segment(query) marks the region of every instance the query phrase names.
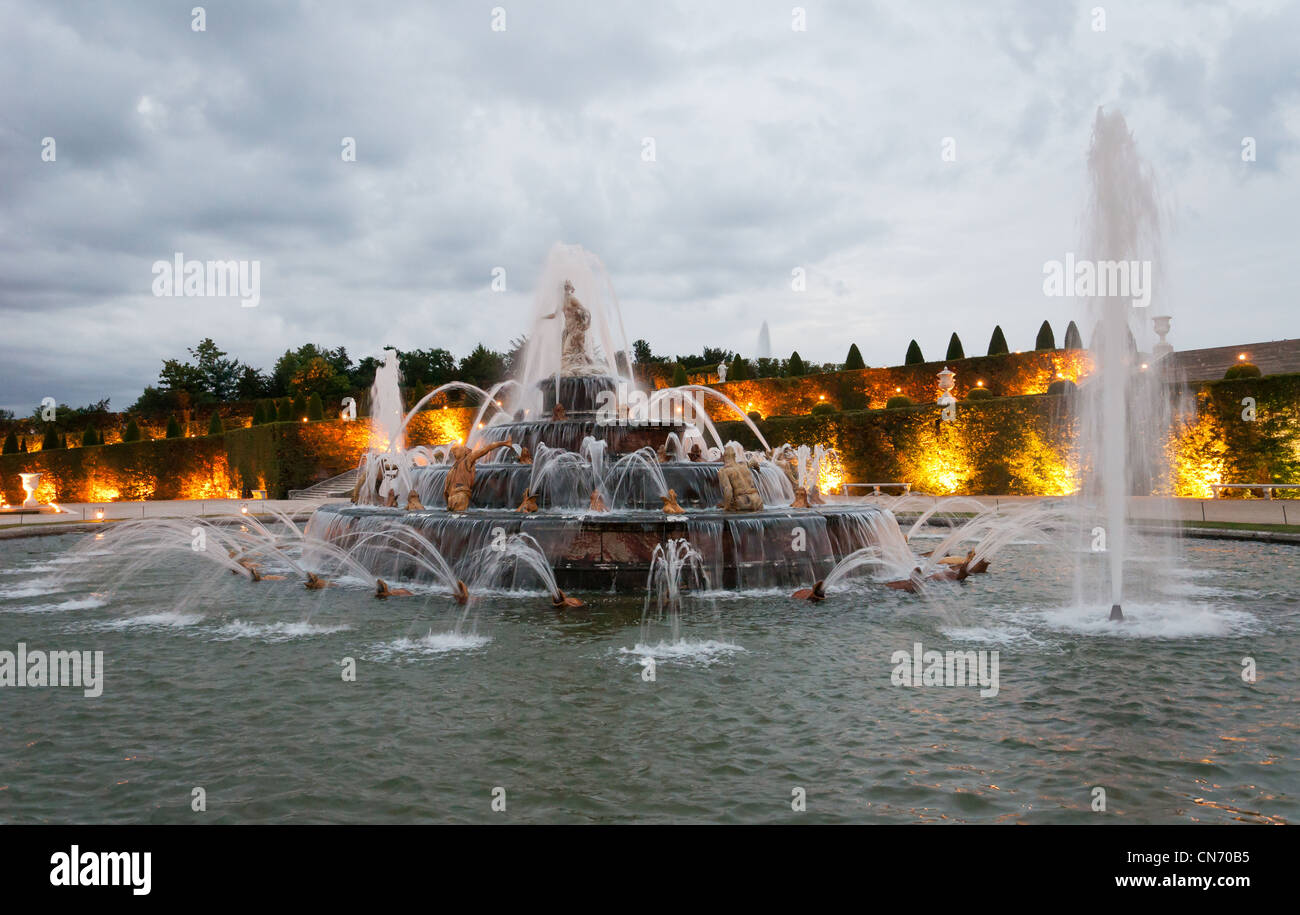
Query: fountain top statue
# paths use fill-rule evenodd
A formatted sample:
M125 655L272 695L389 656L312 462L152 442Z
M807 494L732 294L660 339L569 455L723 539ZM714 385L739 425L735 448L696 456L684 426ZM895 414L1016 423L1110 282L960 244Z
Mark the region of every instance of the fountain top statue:
M562 295L562 306L549 314L541 316L543 321L556 318L562 310L564 319L561 343L561 374L568 376L590 376L607 374L607 368L595 361L588 346L588 335L591 325L591 315L576 296L572 282L565 278Z

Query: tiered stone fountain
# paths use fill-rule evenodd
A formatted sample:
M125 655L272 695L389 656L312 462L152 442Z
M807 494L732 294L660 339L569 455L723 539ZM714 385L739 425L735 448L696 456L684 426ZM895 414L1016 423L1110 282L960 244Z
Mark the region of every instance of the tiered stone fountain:
M692 386L647 394L637 391L620 348L614 347L616 304L600 298L609 285L598 262L580 249L557 246L547 269L522 377L511 383L513 402L497 400L505 384L483 393L484 408L468 443L400 449L401 427L376 429L376 447L363 463L354 503L323 505L310 520L307 534L340 544L379 575L420 577L420 567L367 542L390 542L383 532L407 525L435 545L460 577L468 580L515 533L534 537L561 588L644 589L656 549L671 540L688 541L701 554L711 587L733 589L789 587L823 578L840 558L868 546L906 547L892 514L873 507L827 503L815 496L822 449L769 449L755 427L763 451L745 453L735 442L723 442L701 405L705 392L726 402L744 420L744 412L716 393ZM726 511L719 479L725 447L745 462L764 507L758 511ZM447 510L448 476L478 453L468 507L463 512ZM814 506L795 509L797 485L813 496ZM375 384L396 384L396 372L385 366ZM394 392L374 391L373 403L390 404ZM594 295L597 307L588 310L577 293ZM556 340L554 320L562 314L564 323Z

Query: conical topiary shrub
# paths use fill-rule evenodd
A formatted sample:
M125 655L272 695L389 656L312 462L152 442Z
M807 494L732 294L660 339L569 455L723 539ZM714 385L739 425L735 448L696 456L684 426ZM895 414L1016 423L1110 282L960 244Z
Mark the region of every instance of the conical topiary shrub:
M1038 332L1035 343L1035 350L1052 350L1056 349L1053 331L1048 321L1044 320Z
M0 453L5 454L14 454L19 452L19 445L15 433L11 430L5 437L2 449L0 449Z
M951 335L946 355L946 361L951 362L961 360L965 358L963 346L956 332Z
M1064 339L1064 344L1063 348L1067 350L1079 350L1083 349L1083 345L1080 332L1075 322L1072 319L1068 324Z
M284 398L280 402L276 420L278 422L293 422L293 407L292 403L288 398Z
M728 375L728 381L746 381L751 379L748 362L738 354L733 358Z
M292 404L292 421L298 421L306 416L306 402L301 392L294 397Z
M988 356L1004 355L1009 353L1009 349L1000 325L994 328L987 351Z
M81 447L87 447L101 444L95 427L92 425L87 427L83 434L81 442Z
M794 351L787 363L787 375L793 377L801 376L806 374L806 368L799 354Z
M138 424L134 418L130 418L123 433L122 441L128 443L142 441L142 436Z
M683 365L679 362L674 365L672 380L672 387L678 387L683 386L689 383L687 374Z
M266 420L262 402L257 400L254 405L251 424L255 426L263 424Z
M214 409L209 422L207 435L220 435L224 434L224 429L222 420L219 412Z
M58 433L55 428L51 427L45 432L42 443L42 450L54 450L59 449L61 445Z
M180 425L173 413L169 418L166 427L165 437L169 439L182 437L182 430Z
M856 370L865 368L865 363L856 344L851 344L844 366L844 370Z
M320 421L324 419L323 405L319 393L313 392L308 401L307 408L307 416L310 421Z
M925 362L921 349L914 338L908 346L905 358L904 364L907 365L921 364Z

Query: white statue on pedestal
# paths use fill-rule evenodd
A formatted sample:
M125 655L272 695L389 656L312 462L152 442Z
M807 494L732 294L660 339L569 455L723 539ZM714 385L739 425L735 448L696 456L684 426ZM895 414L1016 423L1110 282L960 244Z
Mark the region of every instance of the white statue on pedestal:
M542 318L554 319L562 309L564 317L564 325L562 333L561 374L568 376L597 375L606 374L606 369L595 362L587 347L587 334L591 324L591 314L574 295L574 286L566 279L563 289L563 303L561 308Z

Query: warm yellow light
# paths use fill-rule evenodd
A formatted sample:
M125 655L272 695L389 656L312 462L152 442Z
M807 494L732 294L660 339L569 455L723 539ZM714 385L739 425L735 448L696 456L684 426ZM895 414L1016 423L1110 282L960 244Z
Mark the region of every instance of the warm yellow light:
M1238 360L1243 362L1247 359L1247 354L1241 352L1238 356Z
M1141 370L1145 370L1149 367L1147 363L1142 363L1140 367Z
M820 395L819 398L820 401L824 401L825 399L825 395L823 394L824 395Z
M984 383L982 380L977 380L977 387L983 387Z
M241 514L247 514L248 512L248 507L245 505L241 505L241 506L240 510Z
M96 520L102 521L104 517L104 511L101 509L96 509L95 516Z
M896 393L901 393L901 387L896 387Z
M307 417L303 417L301 421L304 423L308 422L308 418Z

